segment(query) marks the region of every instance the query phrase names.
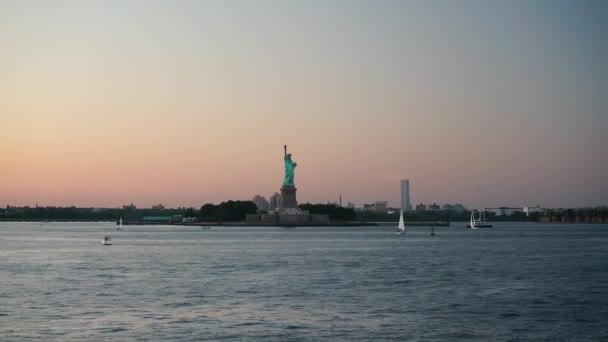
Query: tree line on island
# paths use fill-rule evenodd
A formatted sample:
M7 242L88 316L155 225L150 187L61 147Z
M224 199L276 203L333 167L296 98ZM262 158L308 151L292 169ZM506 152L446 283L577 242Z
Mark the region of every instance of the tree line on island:
M8 206L4 209L0 209L0 221L115 221L122 217L124 222L141 222L145 216L165 216L189 218L194 218L198 221L205 222L224 222L245 221L247 214L258 214L258 209L253 201L226 201L219 204L207 203L198 210L192 207L188 208L141 209L133 207L121 208L81 208L73 206L69 207L14 207ZM331 220L342 221L357 221L357 215L353 209L339 207L332 204L313 204L307 203L299 206L301 210L306 210L313 214L329 214Z
M205 222L224 222L245 221L246 215L259 213L258 209L253 201L235 201L229 200L218 204L206 203L198 211L194 208L185 208L144 209L131 207L123 208L81 208L73 206L69 207L14 207L8 206L4 209L0 209L0 220L5 221L115 221L121 217L126 222L141 222L145 216L165 216L189 218L194 218L198 221ZM356 221L360 219L353 208L345 208L332 204L313 204L307 203L299 205L300 209L308 211L312 214L328 214L331 220L340 221Z

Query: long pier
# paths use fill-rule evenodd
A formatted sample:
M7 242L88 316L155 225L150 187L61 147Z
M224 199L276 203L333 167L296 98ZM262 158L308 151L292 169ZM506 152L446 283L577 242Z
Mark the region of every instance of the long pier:
M334 221L327 223L316 223L304 224L300 223L288 224L253 223L248 223L244 221L233 221L211 222L152 222L134 221L124 222L123 220L123 226L135 225L142 226L146 225L151 226L192 226L235 227L253 227L257 226L262 227L274 226L279 227L287 226L308 227L349 227L372 226L377 226L377 223L367 222L346 222Z
M283 225L263 223L257 223L255 224L238 221L210 222L161 222L123 221L123 225L156 225L179 226L283 226ZM376 226L384 228L394 228L398 226L398 222L331 222L329 223L307 224L294 224L294 226L344 227L372 226ZM435 222L425 221L418 222L405 222L405 226L426 226L445 227L450 226L450 222L434 221Z
M405 222L405 226L426 226L445 227L450 226L450 222L434 221L435 222L425 221L421 221L417 222ZM393 228L398 226L398 222L371 222L373 223L380 227L385 227L389 228L393 227Z

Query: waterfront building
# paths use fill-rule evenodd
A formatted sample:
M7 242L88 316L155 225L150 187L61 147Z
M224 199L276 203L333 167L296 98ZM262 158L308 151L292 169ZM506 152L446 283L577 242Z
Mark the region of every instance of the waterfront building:
M523 207L523 212L528 216L532 213L541 213L545 210L539 207L541 206L525 206L527 207Z
M401 182L401 210L405 211L410 210L411 210L410 195L409 184L409 180L404 178Z
M416 206L416 211L425 211L427 210L427 206L422 203L421 203Z
M494 213L495 215L500 216L510 216L516 213L524 213L528 216L530 211L528 207L498 207L494 208L484 208L485 211Z
M484 208L485 211L493 213L498 216L509 216L516 212L523 212L523 208L503 207L498 207L494 208Z

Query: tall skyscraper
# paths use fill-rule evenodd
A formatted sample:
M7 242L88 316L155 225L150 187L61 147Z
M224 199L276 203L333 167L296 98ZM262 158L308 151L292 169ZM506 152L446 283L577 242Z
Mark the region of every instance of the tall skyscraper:
M409 180L404 178L401 182L401 208L404 212L411 209L410 199L409 184Z

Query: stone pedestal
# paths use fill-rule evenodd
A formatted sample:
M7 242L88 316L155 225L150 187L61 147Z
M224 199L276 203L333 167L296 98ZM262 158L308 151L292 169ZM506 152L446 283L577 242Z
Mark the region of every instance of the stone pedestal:
M291 208L297 209L297 205L296 194L297 189L292 185L283 185L281 188L281 196L279 202L279 207L280 211Z

